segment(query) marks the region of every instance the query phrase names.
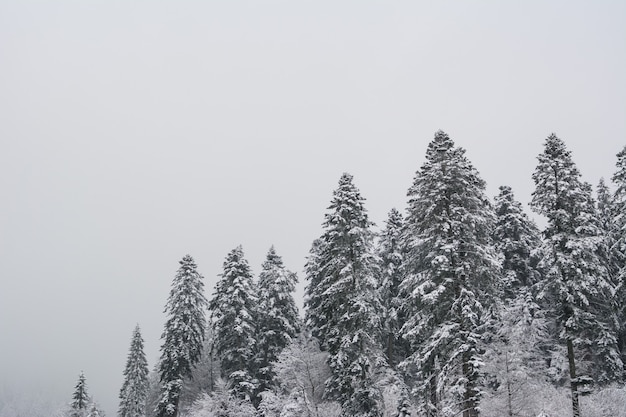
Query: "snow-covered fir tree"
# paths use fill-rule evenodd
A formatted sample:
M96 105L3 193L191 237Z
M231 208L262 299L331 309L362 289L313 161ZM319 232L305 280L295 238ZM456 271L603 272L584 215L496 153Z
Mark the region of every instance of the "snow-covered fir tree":
M520 202L515 199L512 189L507 186L501 186L495 200L494 208L496 216L496 223L493 234L493 238L496 251L503 255L502 266L504 291L506 296L510 297L515 294L516 289L530 287L540 279L540 274L537 268L538 259L532 254L539 248L541 241L540 231L535 224L525 213Z
M601 231L600 235L603 239L605 248L607 265L611 279L615 287L619 286L620 269L622 268L624 261L624 255L620 250L619 244L620 236L618 221L619 211L617 207L616 201L609 188L606 184L603 178L601 178L596 189L596 211L598 218L598 225Z
M344 173L341 177L325 218L323 235L314 244L306 268L308 283L306 291L306 317L315 335L319 337L323 348L329 352L329 364L333 374L326 383L326 397L340 401L345 416L377 416L381 415L380 394L373 384L373 373L381 354L379 344L380 321L379 316L381 309L376 288L376 279L378 272L377 259L374 254L372 226L364 206L364 199L354 184L351 174Z
M493 338L489 341L487 349L486 368L488 386L493 389L493 397L502 403L502 413L512 417L517 415L523 408L531 387L528 381L546 371L545 364L552 341L549 335L545 314L537 302L532 286L542 278L537 266L539 258L538 249L541 243L540 231L535 224L525 213L520 202L516 200L510 186L501 186L495 200L494 208L496 216L496 224L492 235L497 253L502 254L502 282L505 298L499 302L499 319L494 325Z
M615 281L617 285L615 297L619 324L619 342L622 360L626 364L626 146L617 155L616 171L612 177L612 181L616 187L612 201L612 224L613 236L612 245L610 251L613 263L612 265L616 275Z
M148 391L148 377L149 371L147 362L144 351L144 341L138 324L133 331L130 348L123 374L124 380L119 396L120 402L118 414L121 417L144 417L146 402Z
M405 263L406 277L403 283L407 320L401 331L403 336L411 345L411 355L400 365L414 385L422 414L430 416L441 415L445 409L454 414L460 412L465 417L477 417L480 397L479 382L482 357L481 344L500 275L499 258L494 250L491 237L495 220L493 209L485 193L485 183L465 155L465 150L456 146L445 132L438 131L426 150L426 163L417 171L412 187L408 191L409 201L403 239L407 247Z
M402 300L400 296L400 286L404 277L403 269L404 259L402 232L404 221L401 213L395 208L389 212L384 229L381 233L378 242L377 253L380 260L380 280L379 278L381 304L383 309L383 320L382 345L389 365L394 367L406 357L406 343L400 336L400 329L404 323Z
M209 303L214 340L213 350L220 359L222 377L230 384L232 393L242 399L253 400L257 389L256 370L254 360L258 347L256 339L257 331L257 304L258 300L251 270L247 261L244 256L242 247L238 246L229 253L224 261L222 273Z
M286 269L281 258L272 246L268 253L259 276L258 287L258 318L257 355L256 366L258 370L257 374L259 381L258 391L262 392L274 386L275 373L272 366L280 353L293 339L298 333L300 326L297 307L293 297L297 280L296 274Z
M545 238L543 244L541 265L545 270L545 277L542 283L542 292L546 306L551 308L559 328L559 337L566 345L569 371L573 416L580 417L579 393L585 376L581 374L581 363L592 350L599 350L604 361L602 368L617 373L621 372L622 366L620 358L616 353L616 340L612 340L606 324L602 320L603 314L597 309L606 306L612 290L605 261L599 253L602 246L598 219L594 209L590 186L581 182L580 174L562 140L552 133L545 142L544 152L538 156L539 163L533 175L536 188L532 196L531 207L538 213L547 217L548 224L543 233Z
M85 417L87 414L89 405L91 404L91 399L87 391L86 380L83 372L81 371L79 378L75 387L74 392L72 396L72 401L70 405L70 417Z
M161 392L157 410L158 417L169 417L178 415L180 395L182 391L184 378L191 376L192 369L201 357L205 335L206 322L205 313L208 304L204 294L203 277L198 273L196 264L191 256L187 255L179 262L180 266L173 281L168 300L165 307L167 319L162 337L161 356L158 368L161 385Z

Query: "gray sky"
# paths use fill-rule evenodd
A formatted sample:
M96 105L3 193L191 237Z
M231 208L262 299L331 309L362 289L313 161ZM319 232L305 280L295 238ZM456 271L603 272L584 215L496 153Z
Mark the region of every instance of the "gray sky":
M374 221L381 226L390 207L405 208L407 190L435 131L442 128L462 147L487 182L490 196L503 184L511 185L522 202L530 201L532 173L545 138L553 132L566 141L585 179L595 185L601 176L608 179L614 171L615 155L626 143L626 2L620 1L219 1L0 1L0 392L32 392L68 403L79 372L84 369L91 394L114 416L132 329L141 324L151 367L157 361L164 316L162 312L178 262L187 252L197 260L209 297L228 251L241 243L256 274L271 244L300 278L310 244L320 233L323 216L342 171L352 172Z

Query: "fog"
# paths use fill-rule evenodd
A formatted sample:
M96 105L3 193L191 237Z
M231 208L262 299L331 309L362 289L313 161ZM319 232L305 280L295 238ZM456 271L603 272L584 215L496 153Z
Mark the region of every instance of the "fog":
M390 208L404 209L407 190L435 131L443 129L462 147L487 182L490 196L503 184L512 186L519 200L528 203L533 187L531 176L546 137L553 131L566 142L585 180L593 184L613 174L617 153L626 143L626 3L617 1L433 2L395 1L132 1L0 1L0 349L0 397L68 404L80 371L85 371L89 392L113 417L133 327L140 323L151 368L156 363L164 321L163 308L179 261L187 252L196 259L209 298L227 252L241 243L255 274L272 244L301 281L297 296L301 305L304 283L303 265L312 240L320 235L323 215L342 172L351 172L365 199L372 220L381 226Z

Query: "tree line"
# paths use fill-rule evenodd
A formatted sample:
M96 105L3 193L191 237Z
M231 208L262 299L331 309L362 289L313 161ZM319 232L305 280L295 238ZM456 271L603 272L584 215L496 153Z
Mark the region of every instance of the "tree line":
M363 199L350 174L342 174L325 216L320 237L313 242L305 266L306 287L304 320L300 316L293 298L297 275L287 270L273 246L269 251L258 279L254 279L241 247L234 248L226 257L221 275L210 298L205 298L203 280L191 255L182 258L165 307L167 319L162 336L161 357L153 373L149 372L139 327L134 330L120 394L119 417L230 416L364 416L452 416L475 417L482 415L535 416L540 412L529 400L541 390L568 388L572 416L582 417L581 396L624 382L626 355L626 147L618 154L612 190L601 180L596 189L584 181L564 142L553 134L547 138L532 177L535 187L529 207L547 220L543 231L531 220L509 186L501 186L493 203L485 192L486 184L464 152L441 130L427 146L425 163L416 171L404 214L392 208L382 230L375 232ZM72 402L73 417L89 415L89 400ZM79 389L82 373L73 398L82 398Z

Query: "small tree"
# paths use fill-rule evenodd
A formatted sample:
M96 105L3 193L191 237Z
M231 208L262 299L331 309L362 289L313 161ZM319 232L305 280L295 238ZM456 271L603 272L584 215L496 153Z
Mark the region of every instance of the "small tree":
M272 367L281 351L289 344L298 333L300 326L297 307L293 298L293 294L297 280L296 274L285 269L281 258L272 246L268 252L266 260L263 264L258 283L259 304L258 309L258 336L257 361L259 385L258 391L262 392L273 387L275 374Z
M221 379L217 379L214 391L204 394L192 404L189 414L190 417L205 417L209 416L224 417L251 417L256 415L255 409L248 399L243 399L233 394L227 387L227 383Z
M541 275L537 268L538 258L532 254L539 248L541 241L540 231L532 220L530 220L524 211L520 202L515 199L512 189L507 186L501 186L495 200L494 210L496 215L496 224L492 235L496 251L503 255L502 264L502 270L504 277L505 296L509 298L514 297L518 289L528 289L540 279Z
M294 415L304 415L314 417L327 417L331 414L325 412L338 403L324 401L325 381L331 377L331 370L327 363L328 353L321 350L317 340L303 332L286 347L279 355L274 369L277 375L277 382L288 398L284 400L286 409L292 410Z
M183 386L183 379L191 376L193 367L201 357L206 326L205 313L207 302L203 292L204 286L201 275L197 271L197 267L192 257L187 254L180 262L180 267L173 281L172 286L165 310L168 316L162 336L161 357L159 364L159 371L161 384L161 394L157 409L157 417L174 417L178 414L180 396Z
M402 237L404 223L401 213L393 208L389 213L385 228L380 235L377 251L380 262L380 277L379 281L383 316L382 344L389 366L394 367L406 358L408 348L405 341L400 336L400 330L405 321L404 312L402 307L403 301L400 292L401 284L404 278L404 251Z
M217 283L209 304L214 340L213 350L221 360L221 376L232 386L232 393L242 399L253 400L257 389L257 383L255 379L256 369L254 365L254 359L258 348L256 340L257 330L256 290L249 265L244 256L242 247L238 246L229 253L224 261L222 277Z
M70 417L82 417L86 416L91 399L87 391L86 380L83 372L81 371L79 378L72 396L72 401L70 405L71 408L70 413Z
M125 368L123 373L124 377L124 381L119 396L120 402L118 414L121 417L141 417L145 416L145 409L148 390L148 377L149 371L147 362L144 351L144 342L140 331L139 324L134 328L131 344Z

